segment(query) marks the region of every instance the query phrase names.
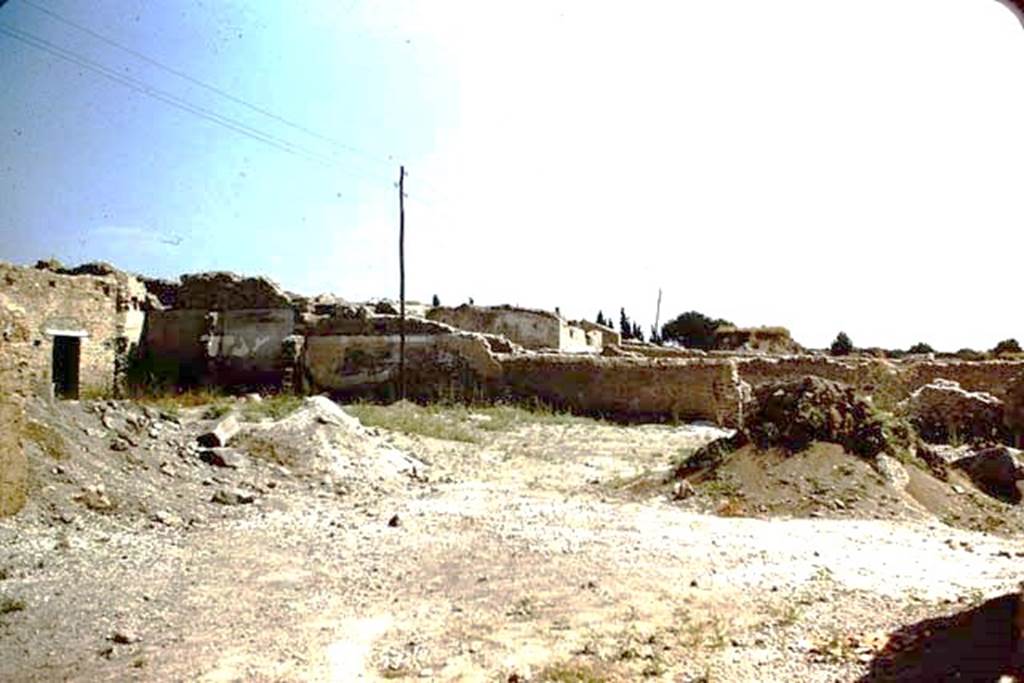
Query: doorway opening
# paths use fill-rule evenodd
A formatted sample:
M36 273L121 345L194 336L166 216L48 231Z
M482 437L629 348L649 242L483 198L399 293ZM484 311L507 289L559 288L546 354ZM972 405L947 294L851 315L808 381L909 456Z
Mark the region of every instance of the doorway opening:
M76 336L63 336L59 335L53 337L52 368L52 374L55 396L62 399L77 399L79 395L79 374L81 338Z

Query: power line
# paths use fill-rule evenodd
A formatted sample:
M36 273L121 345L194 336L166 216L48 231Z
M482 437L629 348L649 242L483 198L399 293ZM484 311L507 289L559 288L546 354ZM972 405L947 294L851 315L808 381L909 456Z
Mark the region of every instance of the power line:
M290 154L328 166L337 166L336 160L322 155L227 116L221 115L204 107L192 104L172 94L157 88L137 79L121 74L90 59L60 47L51 42L7 25L0 24L0 33L98 74L123 85L136 92L153 98L209 121Z
M85 33L106 44L164 71L246 108L305 134L316 138L380 164L390 164L342 141L314 130L299 123L295 122L228 92L221 88L198 79L176 68L155 59L139 51L124 45L86 26L78 23L30 0L21 0L22 3L29 6L59 22Z
M21 0L22 3L46 15L54 20L86 34L106 44L131 56L232 102L312 137L362 157L377 164L391 166L393 162L391 155L385 160L347 143L289 119L216 86L204 81L135 49L125 45L89 27L66 17L32 0ZM425 179L420 179L421 187L425 187L429 193L446 202L452 201L438 186ZM346 14L351 12L358 0L353 0ZM260 131L264 135L273 138L270 134ZM288 145L298 146L286 141Z
M118 72L96 61L40 37L4 24L0 24L0 33L18 41L90 71L124 86L135 92L155 99L176 108L292 155L329 167L338 168L348 175L361 179L365 177L341 167L337 159L326 156L228 116L222 115L205 107L190 102L138 79ZM420 197L409 196L414 200L452 220L440 207Z

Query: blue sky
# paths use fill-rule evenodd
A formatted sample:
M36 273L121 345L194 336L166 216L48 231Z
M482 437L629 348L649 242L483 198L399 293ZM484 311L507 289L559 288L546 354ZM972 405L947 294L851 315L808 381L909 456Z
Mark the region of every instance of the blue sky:
M1018 286L1024 141L1015 131L1024 116L1024 31L1006 8L989 0L692 2L320 0L289 3L180 0L176 2L35 0L65 18L348 147L328 144L141 61L18 0L0 6L0 25L47 41L188 103L312 152L327 165L290 154L169 105L0 33L0 258L25 263L52 255L66 262L106 259L124 268L161 276L213 269L267 274L295 292L331 291L352 299L397 295L397 166L408 166L409 296L539 306L586 318L623 307L646 327L653 322L658 289L664 289L663 318L692 308L745 325L783 324L804 344L825 345L843 328L861 345L907 346L921 339L941 348L990 347L1007 335L1024 339L1024 323L1009 313Z

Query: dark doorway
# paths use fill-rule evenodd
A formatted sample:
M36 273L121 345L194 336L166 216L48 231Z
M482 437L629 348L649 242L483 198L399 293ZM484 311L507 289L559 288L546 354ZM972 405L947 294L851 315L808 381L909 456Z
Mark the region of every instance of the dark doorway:
M55 394L58 398L67 399L77 399L79 395L80 338L68 336L54 336L53 341L52 366L52 374Z

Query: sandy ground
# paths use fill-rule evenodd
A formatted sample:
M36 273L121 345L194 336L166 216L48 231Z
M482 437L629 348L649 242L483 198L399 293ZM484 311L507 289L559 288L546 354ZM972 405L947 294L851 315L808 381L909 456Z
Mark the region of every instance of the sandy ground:
M421 680L510 681L536 680L813 681L887 680L881 652L894 632L936 616L958 614L1017 588L1024 539L952 529L936 519L896 520L721 517L685 510L662 493L623 495L631 478L667 470L672 458L720 434L711 427L525 423L472 445L370 429L364 437L429 465L426 469L339 484L343 477L302 476L262 462L236 472L187 461L162 480L153 470L164 455L138 467L162 485L145 489L146 504L114 513L34 502L23 514L0 522L0 599L16 606L0 614L0 680ZM252 505L225 506L210 502L210 492L222 484L246 486L256 492ZM125 483L100 467L88 476L106 481L112 496ZM173 509L178 523L155 522L153 510ZM64 478L73 472L78 454L60 463ZM125 455L103 451L112 464ZM52 472L35 465L38 478Z

